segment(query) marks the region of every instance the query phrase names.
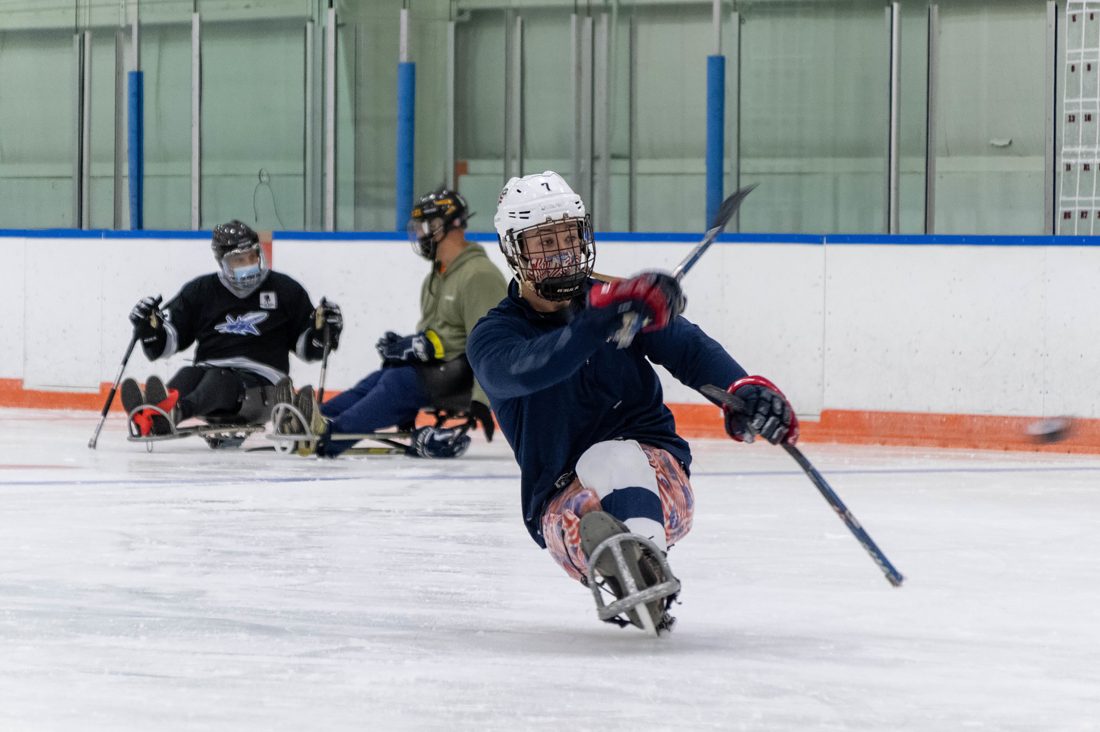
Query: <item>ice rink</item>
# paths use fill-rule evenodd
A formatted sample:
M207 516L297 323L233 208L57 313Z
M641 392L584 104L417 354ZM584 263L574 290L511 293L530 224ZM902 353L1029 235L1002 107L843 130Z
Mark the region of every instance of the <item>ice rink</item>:
M465 458L445 463L377 456L324 461L259 452L211 451L197 438L159 445L153 454L125 440L121 416L112 415L94 453L86 448L98 414L3 409L0 419L0 730L667 729L824 730L1100 730L1100 457L809 445L803 448L908 581L894 590L795 464L778 448L695 441L696 528L669 556L684 585L675 633L659 640L599 623L589 591L572 581L528 538L519 517L517 468L504 441L476 442Z

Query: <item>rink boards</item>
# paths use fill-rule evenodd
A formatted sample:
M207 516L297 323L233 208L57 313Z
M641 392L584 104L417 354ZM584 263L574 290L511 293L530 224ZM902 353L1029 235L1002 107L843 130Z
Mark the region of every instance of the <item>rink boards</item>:
M1100 291L1100 239L1058 237L835 237L745 234L725 236L684 280L689 317L718 339L751 372L766 374L780 385L807 420L807 436L860 440L859 431L928 434L931 430L1016 434L1029 417L1068 414L1091 420L1100 416L1100 394L1092 387L1098 359L1095 307ZM79 232L66 230L0 232L0 313L0 405L97 408L129 339L128 309L144 294L163 294L168 300L188 278L214 271L206 232ZM342 305L347 324L340 351L329 364L329 388L344 389L377 365L374 343L384 330L409 331L415 328L420 285L429 265L413 256L403 234L275 233L273 267L299 279L316 302L323 295ZM697 237L678 234L619 234L598 238L598 271L622 276L647 268L672 268L687 252ZM705 432L719 427L702 398L665 375L666 395L686 429ZM188 353L152 365L136 353L132 373L168 375L190 358ZM292 375L297 383L315 382L318 368L292 360ZM475 235L498 265L505 269L493 236ZM1088 422L1079 436L1092 441Z

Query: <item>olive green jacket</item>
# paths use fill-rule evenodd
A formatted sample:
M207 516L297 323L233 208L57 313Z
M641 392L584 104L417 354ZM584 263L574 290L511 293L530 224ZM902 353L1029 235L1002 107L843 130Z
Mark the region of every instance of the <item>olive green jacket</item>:
M435 344L437 358L448 361L464 353L468 336L479 319L503 300L507 292L506 280L500 270L488 257L483 247L476 243L469 243L442 273L437 262L433 266L432 272L425 278L421 293L421 318L417 326L417 332L433 331L439 340ZM475 381L473 399L488 405L488 397Z

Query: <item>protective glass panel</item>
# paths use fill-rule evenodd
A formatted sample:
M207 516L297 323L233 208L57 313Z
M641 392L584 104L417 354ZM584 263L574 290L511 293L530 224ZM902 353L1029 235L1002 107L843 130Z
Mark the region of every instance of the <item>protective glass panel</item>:
M0 131L0 228L74 227L73 184L76 135L77 60L71 24L67 29L41 28L21 30L0 30Z
M959 0L940 4L940 66L936 112L936 164L935 233L984 234L1040 234L1046 231L1044 216L1046 25L1046 4L1029 0L1001 0L995 3Z
M741 231L828 233L884 231L889 89L889 35L882 2L852 2L750 3L742 8L741 55L740 184L759 183L759 187L746 202L740 217Z
M143 224L146 229L189 229L191 221L191 9L176 3L163 9L158 22L143 22L140 33L144 104L144 157ZM126 228L130 224L128 218L123 221Z
M202 29L203 68L202 85L202 223L205 228L237 218L259 230L304 228L305 131L305 25L300 19L265 19L261 16L244 20L206 22Z

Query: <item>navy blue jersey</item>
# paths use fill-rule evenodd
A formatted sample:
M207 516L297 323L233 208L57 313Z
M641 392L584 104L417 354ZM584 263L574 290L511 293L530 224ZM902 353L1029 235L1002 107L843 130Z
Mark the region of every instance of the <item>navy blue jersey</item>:
M514 451L522 473L521 497L524 522L534 541L545 547L540 525L543 508L561 487L554 487L560 477L571 472L582 453L598 441L630 439L664 449L689 469L691 457L687 443L676 434L673 416L663 402L663 391L652 363L664 366L674 377L694 389L708 383L724 387L747 374L720 346L697 326L680 316L662 330L637 336L630 347L621 350L607 341L621 319L609 309L585 309L581 297L566 310L548 314L536 312L519 295L516 281L510 283L508 296L475 325L467 344L467 354L477 378L488 395L502 431Z

